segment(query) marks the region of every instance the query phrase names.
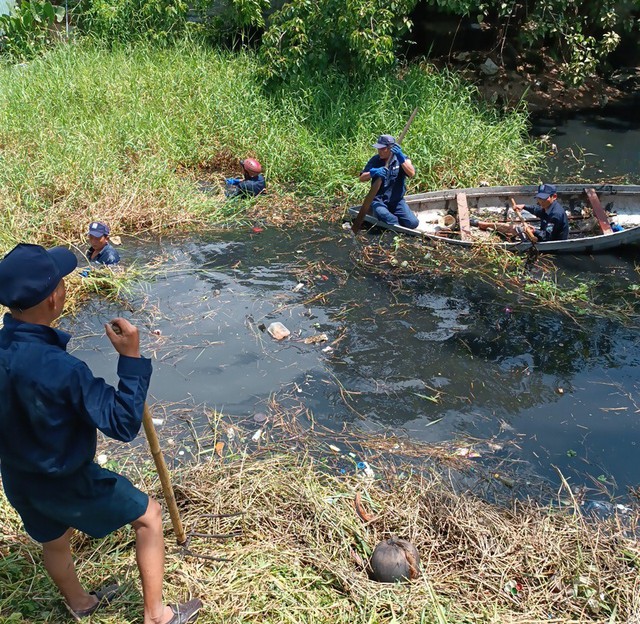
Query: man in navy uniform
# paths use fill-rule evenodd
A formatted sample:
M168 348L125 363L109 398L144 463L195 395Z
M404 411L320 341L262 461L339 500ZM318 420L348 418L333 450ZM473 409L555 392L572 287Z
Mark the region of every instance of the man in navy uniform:
M105 325L107 336L118 353L118 390L93 375L85 363L65 351L70 335L51 326L61 314L66 298L64 278L78 266L76 256L65 247L56 247L48 250L38 245L20 243L0 261L0 303L8 308L0 334L0 465L4 493L21 517L28 534L43 546L43 564L64 598L74 619L86 618L119 593L117 584L87 592L77 577L69 543L75 528L99 539L128 523L136 532L136 554L144 601L144 624L183 624L194 620L203 603L196 599L174 607L163 604L164 549L161 507L124 477L94 463L98 429L111 438L128 442L138 434L152 370L150 360L140 356L138 329L120 317Z
M257 196L265 190L266 184L262 171L262 165L256 158L248 158L239 161L243 169L244 178L227 178L225 181L228 186L226 193L228 197L239 196L243 196L248 197Z
M363 182L381 179L382 183L379 190L371 204L373 215L379 220L390 225L398 225L414 230L420 223L404 199L406 178L411 178L415 176L415 169L410 160L403 152L393 136L383 133L372 146L379 152L369 160L360 174L359 179Z
M107 224L100 222L93 222L89 225L88 238L90 246L87 252L87 259L91 262L107 265L117 264L120 260L119 252L111 245L109 238L110 229Z
M519 227L509 223L499 223L470 219L470 224L484 230L495 230L509 236L533 242L544 242L560 240L567 240L569 233L569 222L565 211L557 198L556 186L549 184L541 184L538 188L535 197L537 205L518 205L514 208L519 214L523 208L540 219L540 224L535 228L528 224Z

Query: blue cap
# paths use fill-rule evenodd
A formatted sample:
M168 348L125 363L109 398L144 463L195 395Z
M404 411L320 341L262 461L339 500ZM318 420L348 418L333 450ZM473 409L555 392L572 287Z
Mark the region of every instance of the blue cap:
M535 197L544 200L548 199L552 195L556 195L556 186L549 184L542 184L538 187L538 191Z
M102 222L92 222L89 227L88 235L93 236L97 238L101 238L103 236L108 236L110 232L110 229L108 225Z
M395 145L395 139L392 135L385 134L378 136L377 142L373 144L373 148L379 149Z
M10 308L24 310L28 309L44 301L56 288L62 279L77 267L77 257L66 247L55 247L48 250L39 245L20 243L0 261L0 304Z

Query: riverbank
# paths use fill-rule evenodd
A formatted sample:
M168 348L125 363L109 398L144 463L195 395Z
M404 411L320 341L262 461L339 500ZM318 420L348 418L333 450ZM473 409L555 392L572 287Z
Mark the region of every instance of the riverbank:
M174 471L176 494L186 532L221 535L216 539L192 536L185 551L176 549L167 518L167 600L178 600L190 594L205 599L201 622L393 623L535 622L630 622L638 614L637 575L640 556L635 538L637 514L595 523L583 512L570 490L563 486L553 507L526 500L490 504L467 490L457 491L450 475L481 468L445 447L411 445L400 439L360 438L358 452L370 455L371 477L358 470L343 441L328 445L320 435L297 435L287 440L288 451L266 436L251 453L247 451L251 432L237 428L232 439L222 428L200 449L209 459ZM0 510L2 528L0 571L6 592L0 602L0 613L11 622L60 622L66 612L40 564L40 548L25 537L16 516L3 499ZM91 621L126 624L141 620L141 598L135 567L132 530L122 529L100 543L79 535L74 544L84 582L95 587L109 578L124 584L124 595ZM420 556L420 574L413 582L391 585L372 580L368 562L376 545L394 535L412 541ZM119 467L135 482L161 498L161 491L149 461L123 459ZM484 474L488 484L496 476L507 482L507 476Z
M413 108L419 104L419 112L404 143L418 170L412 190L477 184L481 179L494 183L514 183L533 176L542 154L527 136L527 118L521 111L504 115L476 102L473 89L451 74L439 74L430 66L413 66L401 75L373 78L356 90L343 76L331 75L269 93L256 78L257 60L250 54L225 53L187 44L166 49L140 47L108 51L85 44L63 45L27 65L0 68L0 142L4 164L0 172L0 250L5 250L19 239L68 243L81 241L87 223L98 218L109 221L115 234L155 231L206 222L231 224L260 216L282 222L300 219L340 219L346 204L361 197L364 187L357 180L358 172L373 152L370 144L382 130L398 134ZM224 178L239 175L238 159L251 154L263 163L268 183L268 195L254 202L225 201Z

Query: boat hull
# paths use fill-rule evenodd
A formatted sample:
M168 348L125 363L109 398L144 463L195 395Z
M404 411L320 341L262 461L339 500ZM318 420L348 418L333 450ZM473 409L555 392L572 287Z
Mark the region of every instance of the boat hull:
M464 194L468 203L469 212L474 215L502 215L512 199L519 204L533 204L537 186L526 186L485 187L461 189L450 189L406 196L405 199L418 218L419 226L415 230L383 223L370 214L364 219L371 224L404 234L421 237L460 247L474 247L484 245L496 246L515 251L525 251L534 245L529 241L513 242L477 238L466 240L438 233L438 225L446 215L456 211L458 194ZM537 251L548 253L597 253L640 242L640 185L587 185L565 184L557 186L558 198L565 208L578 212L589 204L584 188L593 188L606 211L617 213L616 222L625 228L619 232L586 236L573 235L567 240L535 243ZM352 219L357 214L359 206L348 209ZM528 220L536 220L532 215L528 215Z

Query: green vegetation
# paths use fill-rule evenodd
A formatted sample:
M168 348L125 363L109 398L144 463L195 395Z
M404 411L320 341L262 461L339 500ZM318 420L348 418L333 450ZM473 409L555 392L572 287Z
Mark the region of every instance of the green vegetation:
M200 220L217 222L242 218L252 207L274 218L305 198L305 216L340 218L343 210L328 206L337 198L343 204L361 197L365 187L356 181L358 172L373 152L370 143L380 131L399 133L413 106L421 106L404 145L419 170L411 191L479 183L517 183L533 177L541 156L526 136L526 115L514 112L502 117L474 101L474 91L453 75L436 73L428 66L413 66L400 76L368 79L364 85L353 85L343 75L328 73L267 92L258 80L258 63L254 55L216 52L192 44L165 49L142 47L109 51L88 45L62 46L27 65L0 68L0 245L4 250L19 239L51 241L81 237L88 222L98 217L110 222L114 230L137 232ZM238 173L237 157L255 155L265 164L271 199L254 202L224 202L223 177ZM214 193L201 193L197 180L209 182ZM273 196L283 198L275 206Z

